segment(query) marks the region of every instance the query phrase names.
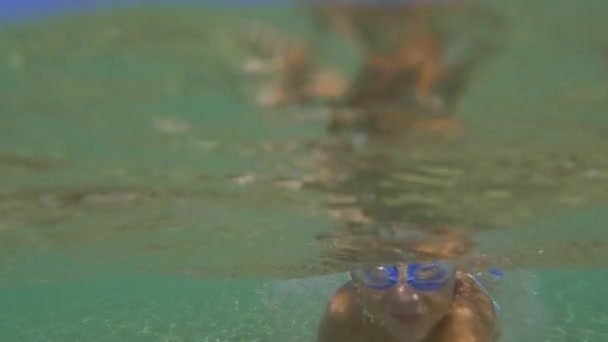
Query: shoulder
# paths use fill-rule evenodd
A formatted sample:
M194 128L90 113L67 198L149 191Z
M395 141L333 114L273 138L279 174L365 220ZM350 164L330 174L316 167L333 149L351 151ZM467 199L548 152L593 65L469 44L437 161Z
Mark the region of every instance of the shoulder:
M460 327L464 334L466 329L470 334L478 336L484 336L487 338L479 340L485 341L490 340L499 334L499 324L498 313L491 297L471 276L464 272L458 271L456 278L455 300L451 312L448 314L447 321Z
M344 341L348 340L348 334L352 334L360 326L361 318L361 308L357 298L357 292L353 282L348 282L340 287L333 295L326 306L325 313L319 325L318 334L318 341Z
M326 309L326 316L330 316L334 320L345 322L349 321L360 315L360 305L357 299L357 292L355 286L352 282L348 282L338 288L328 303Z
M494 302L491 296L480 284L473 276L467 273L459 271L456 276L456 283L455 294L456 298L455 303L457 305L463 305L468 307L475 308L478 314L485 314L491 318L495 318L498 314L496 310Z

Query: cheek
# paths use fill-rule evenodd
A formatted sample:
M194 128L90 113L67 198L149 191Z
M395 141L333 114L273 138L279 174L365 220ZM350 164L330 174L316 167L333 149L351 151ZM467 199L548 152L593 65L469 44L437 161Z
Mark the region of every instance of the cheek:
M452 297L448 295L444 294L433 294L435 295L430 295L425 298L425 303L434 314L441 315L445 314L449 309L451 305L452 301Z
M366 291L363 293L361 293L361 297L366 308L371 311L378 312L382 311L386 307L388 299L386 293L379 292L373 291Z

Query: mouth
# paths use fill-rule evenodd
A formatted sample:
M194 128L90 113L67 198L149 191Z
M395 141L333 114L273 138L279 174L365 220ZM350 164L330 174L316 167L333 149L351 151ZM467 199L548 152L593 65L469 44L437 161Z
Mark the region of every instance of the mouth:
M419 322L422 317L422 315L418 313L390 313L390 316L397 322L404 325L413 325Z

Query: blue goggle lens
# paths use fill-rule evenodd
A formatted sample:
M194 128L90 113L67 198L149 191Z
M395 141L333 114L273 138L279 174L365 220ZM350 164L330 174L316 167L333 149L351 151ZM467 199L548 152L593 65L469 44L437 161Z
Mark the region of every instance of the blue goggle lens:
M409 264L405 278L407 284L417 290L424 291L432 291L437 290L444 286L450 279L453 273L453 269L451 265L440 263L434 263L430 264ZM376 289L386 289L391 287L398 283L399 279L399 272L396 266L380 266L367 269L359 270L353 272L359 281L371 288Z
M409 285L418 290L425 291L432 291L437 290L444 286L450 279L453 273L453 269L451 265L440 263L434 263L432 264L424 264L426 265L412 264L408 265L406 281Z
M394 285L398 282L399 277L399 273L395 266L379 266L377 267L355 271L354 272L359 281L363 283L367 286L374 289L385 289L390 287Z

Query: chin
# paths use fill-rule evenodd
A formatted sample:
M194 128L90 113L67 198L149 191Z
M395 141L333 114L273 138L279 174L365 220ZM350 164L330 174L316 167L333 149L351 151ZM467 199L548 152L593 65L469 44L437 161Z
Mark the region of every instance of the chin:
M387 327L390 333L395 339L396 341L405 342L418 342L423 341L427 334L428 330L425 325L421 322L404 322L400 320L392 318L389 318L391 323L387 325Z
M423 334L419 334L403 332L399 334L392 333L392 335L395 341L402 342L423 342L427 335Z

